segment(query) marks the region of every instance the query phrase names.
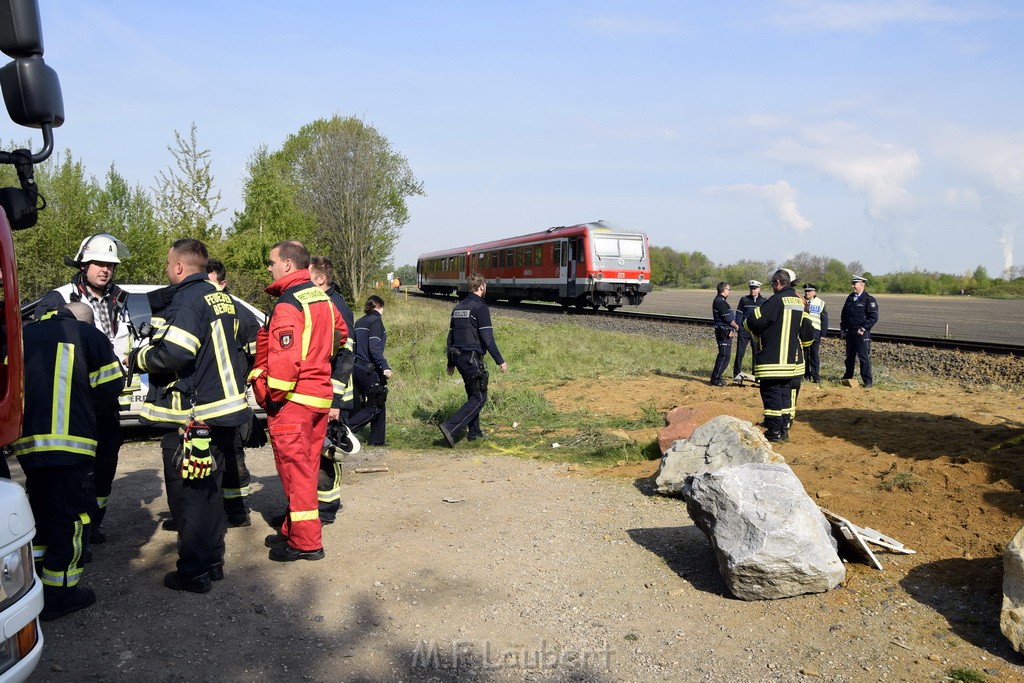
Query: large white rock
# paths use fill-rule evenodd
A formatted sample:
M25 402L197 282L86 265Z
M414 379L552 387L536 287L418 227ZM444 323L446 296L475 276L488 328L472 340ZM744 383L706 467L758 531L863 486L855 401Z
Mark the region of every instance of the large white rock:
M708 538L715 552L720 572L731 592L743 600L774 599L827 591L845 580L845 568L837 553L829 524L787 464L746 464L726 467L690 476L683 492L690 516Z
M775 452L759 430L755 429L750 422L726 415L722 415L709 420L694 431L689 439L676 441L663 456L656 481L658 493L680 497L687 477L700 472L711 471L724 466L751 463L785 463L784 458Z
M1004 636L1008 638L1017 652L1024 653L1024 527L1020 528L1006 547L1003 560L1003 598L1000 616L1000 628Z

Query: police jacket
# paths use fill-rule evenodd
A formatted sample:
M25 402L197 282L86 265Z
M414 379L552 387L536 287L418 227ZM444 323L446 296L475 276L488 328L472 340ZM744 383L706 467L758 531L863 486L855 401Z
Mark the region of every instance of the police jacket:
M740 298L735 313L735 321L742 327L743 321L752 315L753 311L768 299L759 293L756 297L750 295L746 295Z
M813 343L814 333L810 318L805 309L803 299L798 296L792 286L787 286L773 295L744 321L744 326L759 340L760 348L755 354L754 375L759 379L770 379L804 377L805 365L803 349Z
M717 329L733 330L731 323L734 321L734 314L724 295L718 293L713 300L712 310L714 326Z
M845 332L856 332L863 328L866 336L877 322L879 313L876 299L865 291L855 299L856 294L850 293L845 302L841 314L841 330Z
M108 341L113 345L115 353L119 359L126 358L131 346L126 307L128 293L112 282L102 296L102 302L106 308L112 331ZM39 300L33 316L37 321L48 312L63 308L68 302L79 301L91 304L91 299L95 297L86 287L83 275L79 272L73 277L72 282L50 291ZM97 318L96 325L99 330L99 319ZM106 330L100 329L106 334Z
M164 310L154 309L154 324L159 325L151 340L137 351L136 361L139 369L150 373L150 393L139 417L145 424L169 426L187 423L194 405L195 417L214 426L239 426L252 418L243 388L244 366L236 341L236 305L230 295L217 289L207 278L205 273L193 273L179 283L157 292L170 302ZM149 296L151 303L159 297Z
M501 365L504 361L494 338L489 309L480 296L474 293L470 293L456 305L451 314L450 327L446 343L449 359L453 358L451 350L456 349L462 352L476 352L482 356L489 352L496 364Z
M332 362L332 383L334 395L331 408L350 408L354 406L354 389L351 379L354 360L355 341L354 336L354 315L344 298L337 290L332 287L326 292L345 322L349 335L344 344L337 352Z
M25 468L76 464L95 456L98 436L96 414L98 410L109 410L117 404L117 397L124 385L124 373L107 337L93 326L79 321L69 312L62 310L42 321L30 323L24 327L25 373L25 407L22 435L11 447Z
M391 369L382 353L386 343L386 332L379 312L373 311L356 321L354 333L356 362L363 367L372 367L380 371Z
M332 361L338 348L348 335L346 324L326 293L310 281L309 269L301 269L284 276L272 283L265 291L279 297L257 339L257 353L254 367L249 376L258 402L273 416L286 401L296 402L316 412L328 412L333 400Z
M822 337L826 337L829 324L829 315L824 300L817 296L814 299L808 300L807 308L814 330L820 333Z

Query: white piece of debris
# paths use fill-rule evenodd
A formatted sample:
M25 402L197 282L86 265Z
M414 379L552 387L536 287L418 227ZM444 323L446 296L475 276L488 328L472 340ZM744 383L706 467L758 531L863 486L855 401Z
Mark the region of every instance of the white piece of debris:
M847 548L855 555L877 569L882 570L883 568L879 561L867 544L870 543L894 552L905 554L913 554L917 552L907 548L900 542L873 529L859 527L848 520L824 508L819 507L822 513L832 526L836 534L837 540L844 541Z
M379 466L377 467L369 467L357 468L353 471L356 473L362 474L369 473L388 472L391 470L385 466Z
M554 448L560 448L560 444L556 442L557 443L552 443L551 447Z

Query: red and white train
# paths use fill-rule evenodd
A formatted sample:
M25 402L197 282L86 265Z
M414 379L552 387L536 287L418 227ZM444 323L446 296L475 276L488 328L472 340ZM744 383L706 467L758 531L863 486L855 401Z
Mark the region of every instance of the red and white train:
M487 295L489 299L504 299L514 303L524 300L556 301L567 307L571 306L616 309L627 303L638 306L651 290L648 239L644 231L615 227L603 221L567 226L553 227L541 232L420 255L417 262L418 287L427 294L447 295L453 293L462 296L468 293L467 276L474 271L482 274L488 281Z

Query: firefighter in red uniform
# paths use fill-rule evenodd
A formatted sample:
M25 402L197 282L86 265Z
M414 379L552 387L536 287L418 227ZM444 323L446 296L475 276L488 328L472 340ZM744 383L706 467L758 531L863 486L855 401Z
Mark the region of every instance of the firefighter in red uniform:
M342 341L349 336L346 324L326 293L310 281L310 253L300 242L289 241L275 244L268 257L268 269L275 281L265 290L278 298L265 326L258 335L255 365L250 377L257 400L268 414L268 425L277 468L288 503L288 514L279 532L266 538L270 559L277 561L318 560L324 557L318 507L317 485L320 459L334 393L332 383L332 360Z

